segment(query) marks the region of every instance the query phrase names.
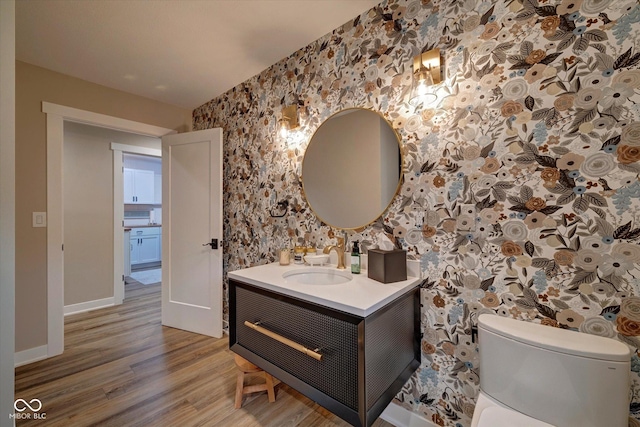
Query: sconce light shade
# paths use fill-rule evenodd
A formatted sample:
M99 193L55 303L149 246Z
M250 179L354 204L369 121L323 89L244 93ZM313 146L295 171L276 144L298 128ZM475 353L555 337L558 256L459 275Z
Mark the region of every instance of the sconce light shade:
M414 73L412 90L409 103L415 107L419 107L432 104L437 100L437 96L433 91L433 81L430 70L425 69Z
M441 83L440 69L441 65L440 58L440 49L433 49L414 57L413 70L413 80L409 103L416 108L424 107L428 108L434 106L438 98L435 92L435 84Z
M290 105L282 108L282 116L280 120L278 120L277 128L278 136L282 139L287 141L290 131L294 130L299 127L298 110L297 105Z
M277 132L279 137L285 140L287 136L289 131L289 126L288 122L284 119L280 119L279 121L278 119Z

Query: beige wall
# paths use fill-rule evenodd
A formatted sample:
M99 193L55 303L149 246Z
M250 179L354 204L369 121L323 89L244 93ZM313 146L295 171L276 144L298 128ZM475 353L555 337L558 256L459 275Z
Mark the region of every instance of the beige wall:
M15 2L11 0L2 0L0 4L0 163L0 427L12 427L15 423L7 415L13 413L14 391L14 318L15 264L15 188L14 184L15 176L15 69L13 65L15 61Z
M47 345L46 228L31 228L32 212L44 212L46 208L46 128L45 114L41 112L41 103L44 101L172 129L182 132L191 130L191 116L188 110L108 88L17 61L16 66L16 306L16 352Z
M114 296L113 243L113 153L110 148L111 142L161 149L160 139L75 123L67 122L64 127L63 189L64 209L64 306L112 297Z

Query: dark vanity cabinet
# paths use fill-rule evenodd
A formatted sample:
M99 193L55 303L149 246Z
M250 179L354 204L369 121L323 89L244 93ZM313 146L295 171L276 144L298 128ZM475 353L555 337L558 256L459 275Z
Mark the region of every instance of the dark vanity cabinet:
M370 426L391 401L420 364L419 288L412 289L365 317L358 316L231 279L229 283L230 303L230 349L355 426Z

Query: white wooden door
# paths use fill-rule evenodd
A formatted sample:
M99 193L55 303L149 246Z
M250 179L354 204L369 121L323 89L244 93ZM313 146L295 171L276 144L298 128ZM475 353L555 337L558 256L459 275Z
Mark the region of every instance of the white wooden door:
M163 224L162 231L162 324L168 326L215 337L222 337L222 188L222 129L199 131L162 137Z

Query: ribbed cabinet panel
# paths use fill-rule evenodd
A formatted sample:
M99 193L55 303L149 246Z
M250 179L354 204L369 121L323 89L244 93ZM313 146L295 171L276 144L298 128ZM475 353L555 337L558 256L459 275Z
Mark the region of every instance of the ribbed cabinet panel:
M237 318L242 321L237 324L236 335L238 343L261 357L269 360L279 367L352 409L357 410L358 324L351 323L277 299L271 298L243 288L237 288ZM267 336L243 324L245 320L255 323L269 330L303 345L322 354L322 360L317 360Z

